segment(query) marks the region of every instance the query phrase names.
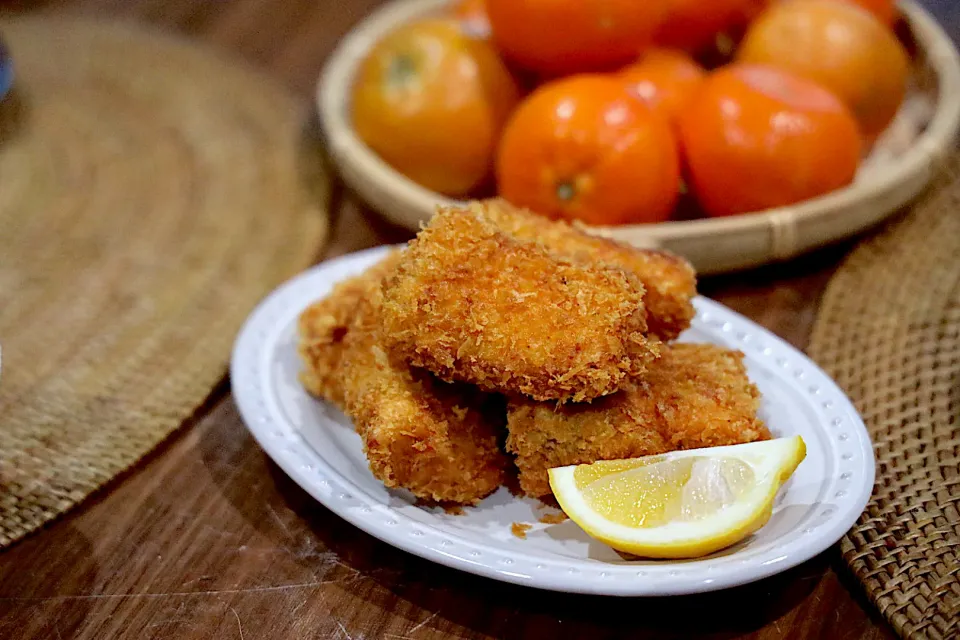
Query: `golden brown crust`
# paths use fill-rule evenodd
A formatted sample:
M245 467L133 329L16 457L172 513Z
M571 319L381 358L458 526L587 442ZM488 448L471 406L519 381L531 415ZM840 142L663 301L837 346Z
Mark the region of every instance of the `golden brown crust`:
M756 416L760 394L746 376L741 353L710 345L663 345L661 358L650 368L643 382L636 387L588 404L555 405L514 398L508 406L508 451L515 454L521 488L530 496L539 497L550 493L547 469L554 467L658 454L673 450L718 446L769 439L771 434Z
M330 337L333 326L341 337L338 341L311 341L302 349L307 367L303 381L323 381L307 388L332 401L337 400L352 420L362 440L372 473L388 487L403 487L425 500L473 504L497 489L504 482L509 460L500 448L504 422L502 402L472 388L440 382L428 373L392 363L380 345L378 330L381 297L380 284L384 273L391 271L397 260L394 254L361 275L336 288L330 297L307 310L300 324L315 328L322 315L321 335ZM325 350L317 348L317 344L327 345ZM323 315L316 308L322 304Z
M619 267L633 273L645 287L644 303L646 308L649 334L665 341L673 340L688 327L695 313L691 300L696 294L696 275L692 267L686 260L668 252L635 248L607 238L590 235L562 221L553 221L524 209L516 208L500 198L471 204L473 208L495 222L498 227L522 240L535 240L551 251L590 263L605 263Z
M654 408L642 394L627 390L595 401L589 404L567 404L559 407L551 403L540 403L522 399L512 400L508 406L508 429L507 450L514 454L522 490L529 496L540 497L551 493L547 472L548 468L577 464L585 464L605 459L618 459L638 457L666 452L668 446L657 428Z
M394 251L362 274L351 278L336 285L328 296L310 305L298 318L298 351L305 366L300 373L300 381L309 392L329 401L343 410L344 404L341 363L347 334L361 303L379 289L382 278L393 271L399 258L400 252Z
M742 352L706 344L673 344L660 366L652 368L645 380L645 385L654 398L663 436L671 450L721 446L769 439L771 436L765 424L757 416L761 398L758 388L748 379Z
M398 358L429 370L444 380L469 382L490 391L521 393L540 400L588 400L615 392L631 377L641 374L657 354L657 344L647 340L642 286L636 278L617 268L590 265L559 258L537 243L518 241L470 209L446 209L440 211L405 252L394 274L385 281L382 326L386 347Z

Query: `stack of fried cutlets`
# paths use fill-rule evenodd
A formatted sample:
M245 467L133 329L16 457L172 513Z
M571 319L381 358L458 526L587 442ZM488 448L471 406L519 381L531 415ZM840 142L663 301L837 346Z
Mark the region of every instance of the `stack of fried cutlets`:
M299 325L303 383L310 392L339 406L353 421L362 438L372 472L388 487L404 487L422 499L471 505L490 494L518 470L521 489L531 497L549 496L548 468L767 439L771 435L756 415L760 396L745 374L741 353L714 346L672 343L694 316L695 274L688 263L670 254L624 246L495 200L442 210L406 249L394 252L362 274L338 285L330 295L302 312Z

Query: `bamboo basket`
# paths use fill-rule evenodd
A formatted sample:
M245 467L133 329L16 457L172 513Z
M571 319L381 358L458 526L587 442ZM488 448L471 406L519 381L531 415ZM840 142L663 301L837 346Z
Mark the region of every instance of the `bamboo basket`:
M732 217L610 227L593 227L588 230L642 247L666 249L687 257L701 273L721 273L784 260L866 230L903 207L926 186L953 147L960 122L960 57L952 42L933 17L912 0L901 0L899 6L915 48L910 88L896 119L875 143L851 186L795 205ZM354 77L361 60L378 39L401 24L445 10L450 0L393 0L365 19L342 40L323 70L316 92L321 125L328 150L344 181L372 207L393 222L414 230L431 217L437 206L458 203L414 183L390 167L360 140L351 126L350 97Z

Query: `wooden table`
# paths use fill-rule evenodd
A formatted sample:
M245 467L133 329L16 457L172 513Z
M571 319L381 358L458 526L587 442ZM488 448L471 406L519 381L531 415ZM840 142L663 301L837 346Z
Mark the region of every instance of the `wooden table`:
M563 595L503 584L451 570L399 551L359 531L320 506L273 465L244 429L225 382L189 424L129 473L55 524L0 554L0 638L341 638L346 639L629 637L885 638L893 635L866 602L834 549L795 569L753 585L712 595L656 600L621 599ZM370 0L55 0L42 2L0 0L0 10L65 12L130 17L182 33L234 53L280 77L305 100L310 99L321 63L342 35L377 2ZM758 321L801 348L806 344L820 294L849 244L819 252L788 264L703 281L701 291ZM382 243L406 240L410 235L371 216L347 194L337 192L334 205L339 214L327 257ZM949 2L930 2L957 25L960 20Z

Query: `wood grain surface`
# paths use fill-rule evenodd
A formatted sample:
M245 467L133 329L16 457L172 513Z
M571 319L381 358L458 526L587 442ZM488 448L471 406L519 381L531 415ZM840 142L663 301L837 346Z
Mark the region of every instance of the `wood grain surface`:
M243 428L225 381L191 421L132 472L118 479L71 514L0 554L0 638L239 638L328 638L359 639L482 638L887 638L892 636L853 583L834 549L797 568L756 584L712 595L655 600L621 599L557 594L504 584L444 568L397 550L357 530L316 503L273 465ZM186 35L236 55L278 77L305 100L312 99L313 85L324 59L341 36L376 3L370 0L58 0L39 2L0 0L0 11L70 13L141 20ZM823 288L849 245L827 249L788 264L703 281L701 291L764 325L801 348L805 345ZM404 241L410 235L369 215L348 193L337 194L338 221L326 258L382 243Z

